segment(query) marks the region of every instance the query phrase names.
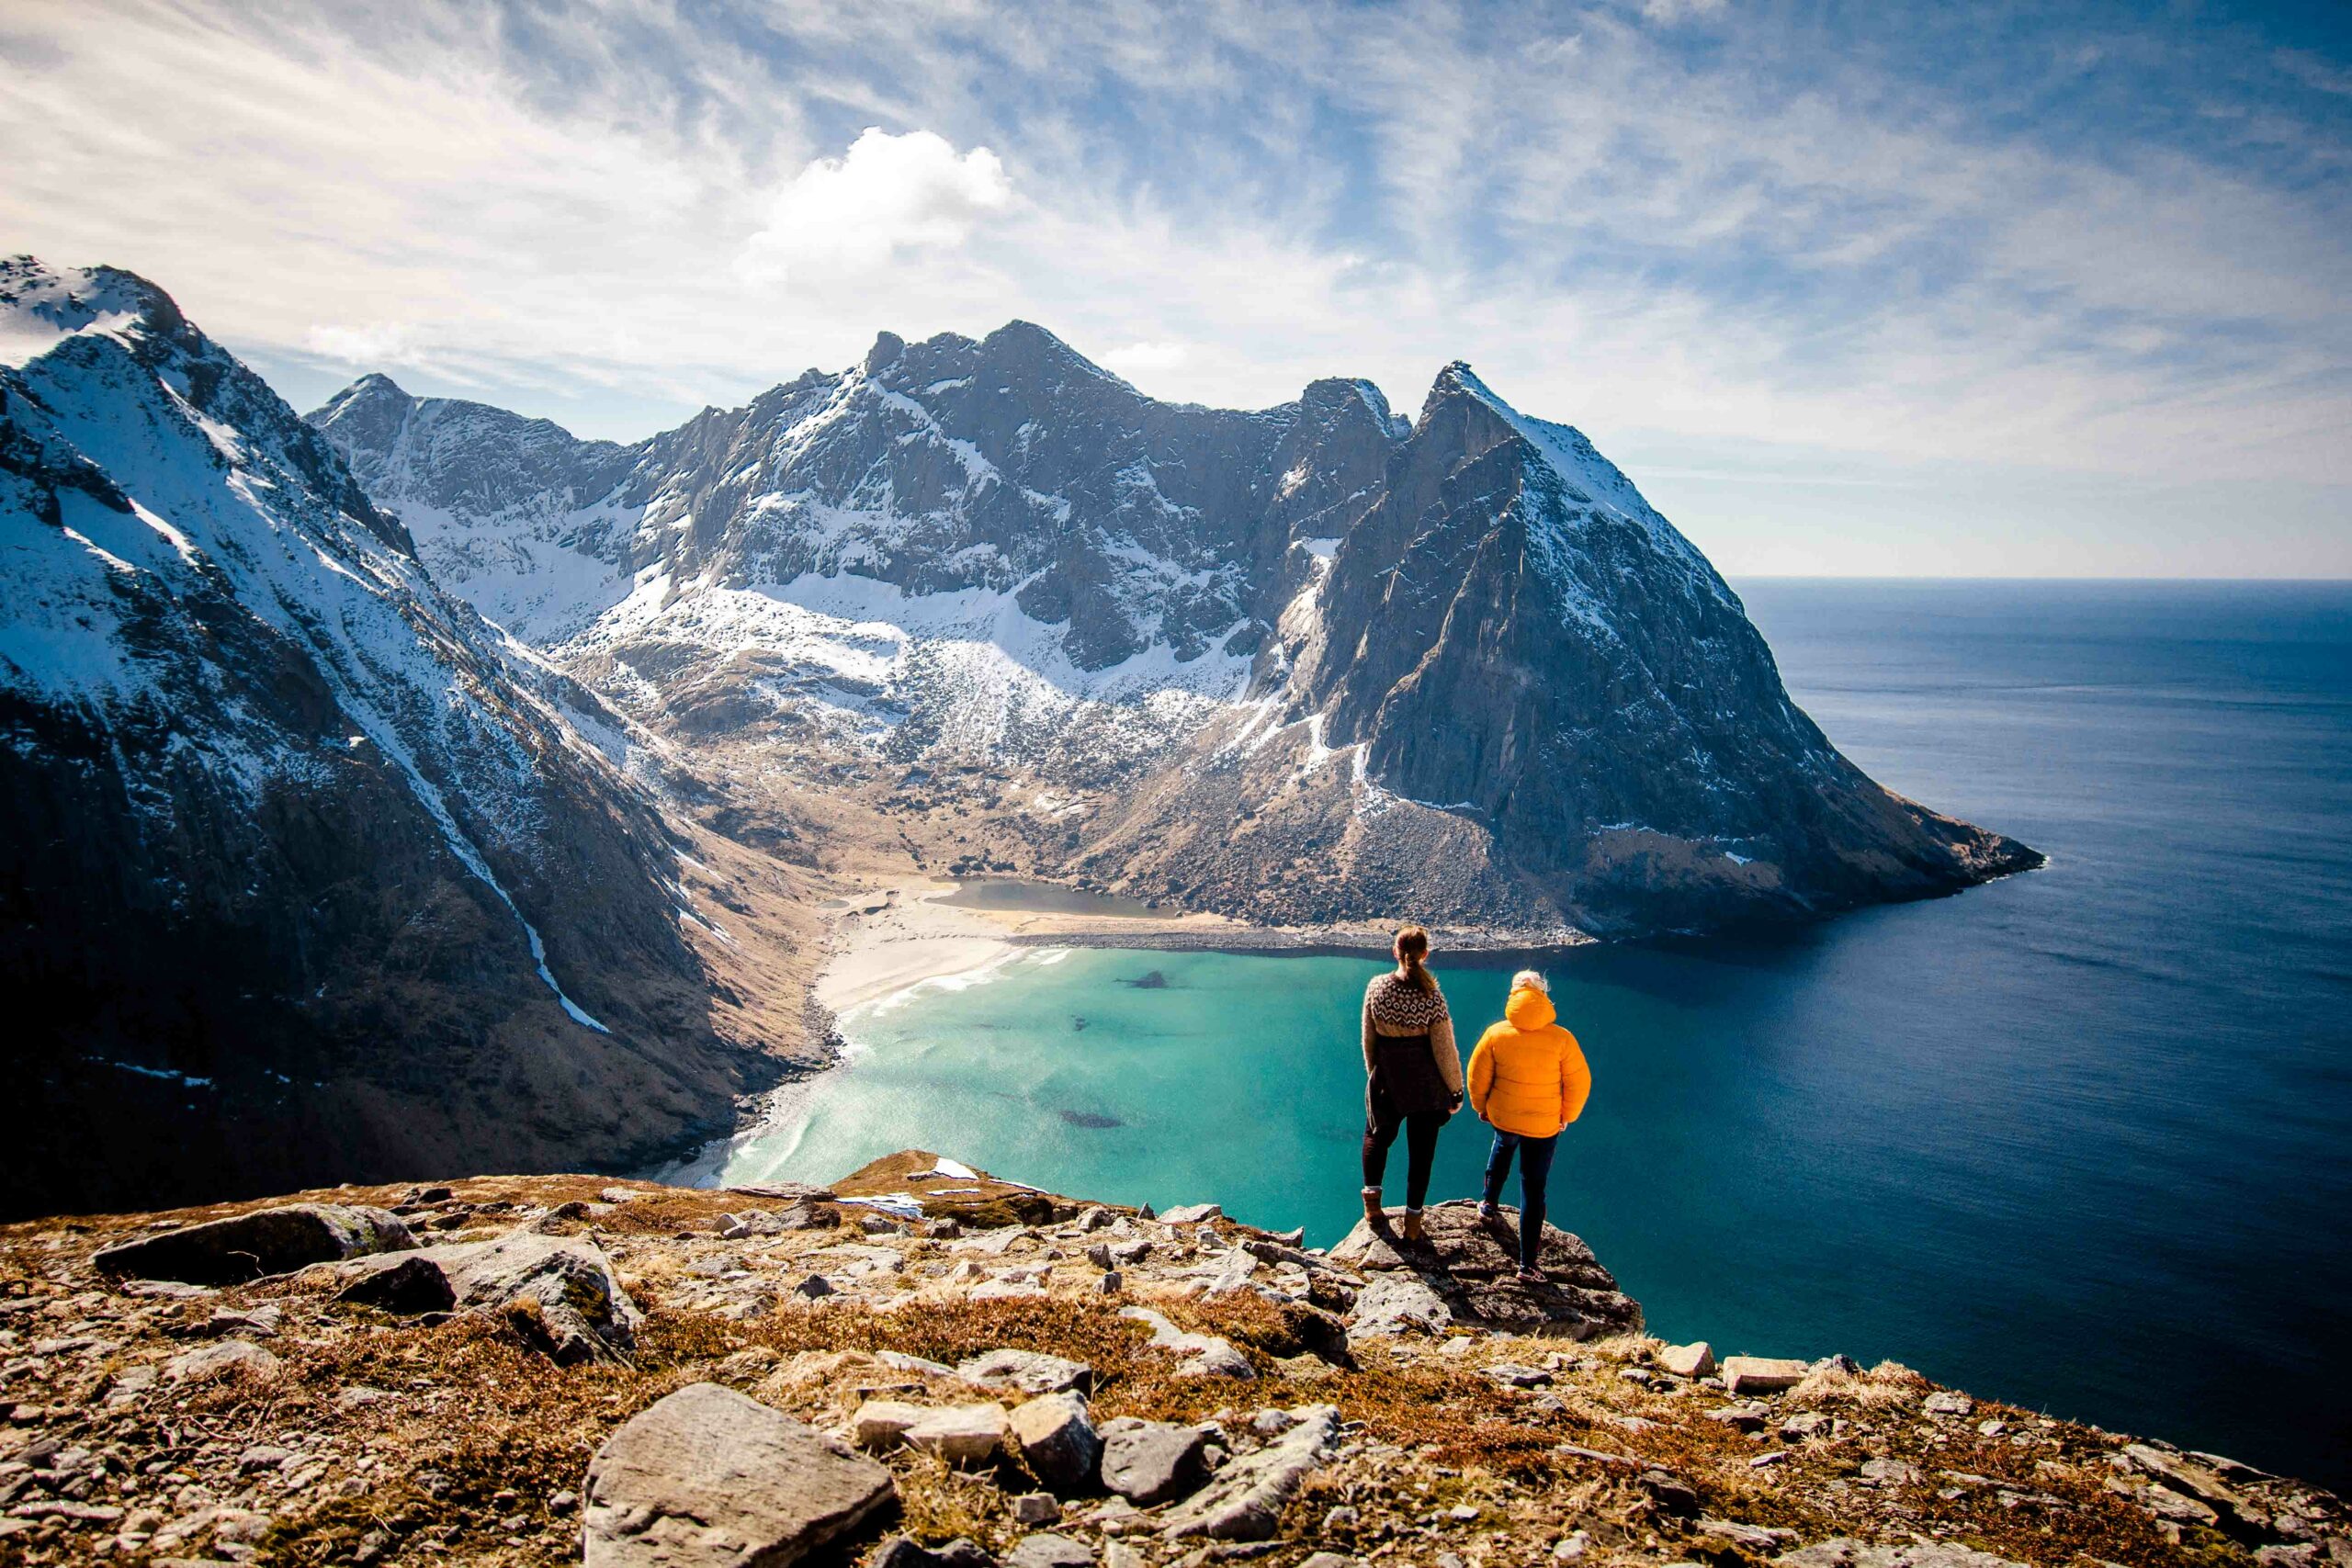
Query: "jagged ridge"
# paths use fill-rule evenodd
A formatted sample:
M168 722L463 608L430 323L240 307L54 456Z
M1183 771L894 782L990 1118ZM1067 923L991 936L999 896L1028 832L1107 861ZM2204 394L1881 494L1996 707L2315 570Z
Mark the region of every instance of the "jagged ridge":
M609 573L590 598L538 618L558 658L649 721L704 742L767 744L902 764L977 766L1051 786L1057 832L1005 824L1046 871L1170 895L1194 906L1307 923L1412 913L1529 932L1700 926L1935 893L2039 863L2031 850L1893 797L1855 770L1787 698L1767 649L1713 569L1577 431L1520 415L1461 365L1447 367L1409 428L1363 382L1317 381L1295 402L1248 414L1155 402L1026 322L975 341L948 334L911 346L887 333L852 371L817 372L624 451L577 442L562 487L469 511L461 498L544 460L548 427L474 405L412 400L378 379L311 415L395 510L456 561L504 547L520 507ZM413 434L450 425L479 437L455 446Z

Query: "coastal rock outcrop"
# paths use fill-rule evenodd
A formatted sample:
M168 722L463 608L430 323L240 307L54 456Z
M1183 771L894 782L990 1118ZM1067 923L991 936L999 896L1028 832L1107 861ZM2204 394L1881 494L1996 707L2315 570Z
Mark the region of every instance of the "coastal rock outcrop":
M1340 1414L1335 1405L1307 1406L1282 1413L1291 1423L1280 1436L1260 1450L1232 1461L1199 1492L1169 1511L1161 1519L1161 1531L1173 1540L1198 1535L1219 1540L1262 1540L1276 1534L1283 1510L1306 1478L1329 1460L1337 1447Z
M1138 1568L1153 1562L1362 1562L1407 1540L1415 1560L1645 1568L1666 1562L1784 1562L1791 1568L2064 1568L2053 1556L2165 1568L2335 1568L2352 1553L2352 1510L2319 1485L1939 1387L1901 1366L1817 1357L1792 1385L1736 1396L1698 1359L1631 1331L1580 1340L1463 1322L1359 1342L1348 1369L1321 1354L1321 1294L1419 1278L1361 1243L1343 1262L1225 1216L1183 1226L1039 1193L1058 1218L976 1237L928 1235L927 1199L890 1226L869 1232L854 1201L820 1200L824 1228L735 1235L740 1196L578 1177L469 1178L425 1200L447 1242L214 1287L123 1278L94 1262L152 1222L126 1215L0 1226L0 1558L35 1562L295 1560L387 1568L434 1562L791 1563L816 1551L858 1568L979 1568L1012 1561ZM529 1324L493 1310L397 1317L338 1296L353 1274L454 1253L487 1258L517 1236L594 1247L640 1310L637 1356L551 1366ZM1224 1344L1253 1378L1194 1378L1121 1308L1146 1304L1171 1331ZM1093 1395L972 1383L958 1369L1008 1370L1008 1351L1086 1367ZM1023 1269L1033 1293L988 1301L967 1265ZM1096 1243L1132 1248L1120 1293L1103 1294ZM397 1187L343 1193L357 1208L405 1203ZM822 1268L837 1288L804 1300L790 1286ZM1225 1291L1195 1270L1238 1271L1235 1255L1258 1266ZM1081 1423L1102 1442L1090 1479ZM899 1536L878 1536L894 1495Z
M1197 1426L1123 1416L1105 1423L1102 1428L1101 1479L1104 1488L1138 1505L1148 1506L1190 1494L1205 1477L1205 1432Z
M531 1227L485 1240L437 1246L396 1256L364 1259L330 1270L340 1301L401 1314L463 1310L500 1314L529 1343L560 1365L628 1354L644 1317L616 1276L609 1258L591 1239Z
M1362 1269L1371 1277L1355 1303L1351 1337L1374 1337L1409 1332L1435 1332L1456 1324L1519 1334L1582 1339L1639 1332L1644 1322L1639 1305L1618 1290L1616 1281L1580 1238L1545 1224L1539 1248L1540 1282L1517 1279L1517 1210L1503 1206L1499 1221L1483 1221L1470 1201L1451 1201L1425 1210L1426 1243L1406 1244L1390 1223L1360 1222L1329 1253L1331 1262Z
M1034 1398L1012 1409L1009 1427L1019 1443L1023 1461L1055 1492L1066 1494L1093 1489L1103 1457L1103 1441L1092 1423L1086 1400L1073 1393L1055 1393Z
M517 1232L489 1241L435 1247L422 1255L442 1269L459 1308L500 1313L532 1344L560 1364L606 1358L631 1350L643 1318L603 1250L587 1238Z

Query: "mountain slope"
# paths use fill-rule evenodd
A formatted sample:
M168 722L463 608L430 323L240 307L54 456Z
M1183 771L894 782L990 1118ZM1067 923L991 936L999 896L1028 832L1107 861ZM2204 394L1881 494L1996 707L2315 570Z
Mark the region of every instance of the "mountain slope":
M537 426L481 405L407 398L379 377L358 383L309 418L343 450L381 503L415 527L434 565L536 555L527 592L493 574L455 570L450 583L615 693L649 696L648 712L705 737L798 709L843 739L905 729L899 755L939 742L1035 759L1076 748L1086 755L1128 755L1197 727L1203 704L1239 694L1282 588L1291 532L1336 527L1320 514L1374 486L1395 434L1378 394L1354 383L1318 383L1299 404L1248 414L1155 402L1036 328L1017 321L978 342L949 335L911 346L884 333L862 365L836 375L812 371L736 411L715 411L623 452L627 473L593 496L580 479L608 475L602 444L573 443L569 458L545 459ZM588 558L605 573L563 606L542 601ZM513 487L540 461L562 477L527 496Z
M1850 765L1788 699L1765 645L1713 569L1577 431L1519 414L1461 364L1444 370L1409 429L1363 382L1317 381L1297 401L1247 414L1155 402L1026 322L983 338L880 339L859 367L797 380L627 449L554 439L549 427L476 405L412 399L373 377L311 416L388 509L455 554L496 553L526 515L603 565L594 591L530 616L553 658L650 725L697 746L865 791L876 810L962 808L956 859L1113 885L1260 919L1306 923L1410 915L1535 939L1577 930L1628 932L1795 916L1945 891L2040 863L2031 850L1891 795ZM418 439L419 430L497 432L497 446ZM492 614L514 597L458 583ZM560 594L564 569L549 568L530 591Z
M57 273L21 256L0 265L0 805L15 826L0 851L0 976L39 1006L5 1048L18 1103L9 1120L12 1211L193 1196L457 1165L592 1166L645 1156L729 1121L734 1095L771 1076L761 1057L715 1035L707 966L681 935L678 852L650 798L624 773L633 748L618 716L430 581L401 524L369 502L333 447L148 283L111 269Z

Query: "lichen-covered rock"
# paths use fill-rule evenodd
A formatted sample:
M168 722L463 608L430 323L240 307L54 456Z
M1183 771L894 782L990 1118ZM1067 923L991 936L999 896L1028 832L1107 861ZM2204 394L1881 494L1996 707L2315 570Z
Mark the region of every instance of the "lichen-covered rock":
M903 1535L889 1539L875 1551L869 1568L995 1568L995 1560L969 1539L958 1538L937 1547L926 1548Z
M1006 1568L1091 1568L1095 1561L1092 1551L1082 1543L1067 1536L1052 1533L1036 1533L1025 1537L1013 1547L1005 1559Z
M279 1357L247 1340L232 1338L191 1350L171 1359L165 1365L164 1376L172 1382L201 1382L237 1373L266 1373L280 1366Z
M1736 1395L1778 1393L1796 1386L1810 1372L1809 1363L1795 1359L1733 1356L1722 1361L1721 1373L1727 1391Z
M696 1383L673 1393L624 1424L598 1450L587 1473L584 1562L592 1568L784 1568L852 1532L896 1495L889 1471L830 1437L718 1383Z
M1148 1307L1132 1306L1121 1310L1121 1317L1145 1324L1151 1330L1151 1346L1183 1358L1178 1375L1227 1377L1240 1380L1253 1380L1257 1373L1247 1359L1228 1341L1219 1337L1179 1330L1165 1315Z
M1102 1425L1100 1476L1104 1488L1139 1506L1149 1506L1186 1495L1200 1484L1207 1473L1204 1454L1207 1435L1195 1426L1118 1416Z
M433 1247L421 1254L446 1274L458 1308L499 1312L528 1340L562 1366L628 1352L643 1316L626 1292L604 1251L586 1237L553 1237L520 1229L491 1241Z
M1415 1272L1398 1270L1374 1271L1358 1295L1349 1329L1351 1340L1441 1332L1453 1322L1453 1308L1434 1287Z
M1874 1545L1846 1538L1834 1538L1781 1555L1774 1561L1785 1568L2021 1568L2011 1560L1949 1542L1922 1542Z
M969 1359L957 1365L955 1372L967 1381L994 1388L1008 1386L1034 1395L1072 1391L1088 1392L1093 1387L1093 1371L1087 1363L1042 1353L1011 1348L998 1348Z
M417 1243L403 1221L385 1210L356 1205L297 1203L260 1210L144 1237L100 1250L92 1260L98 1270L117 1277L172 1280L202 1285L228 1285L293 1271L313 1264L415 1247Z
M1010 1416L1011 1430L1021 1445L1023 1457L1038 1478L1056 1492L1066 1495L1093 1486L1102 1452L1102 1440L1091 1421L1085 1400L1074 1393L1048 1393L1014 1408Z
M1197 1494L1170 1509L1162 1519L1162 1533L1172 1539L1200 1535L1221 1540L1260 1540L1272 1538L1279 1528L1281 1511L1309 1474L1328 1462L1337 1443L1340 1412L1332 1405L1314 1405L1291 1412L1299 1419L1288 1431L1255 1452L1233 1461Z
M456 1292L441 1262L423 1252L366 1259L350 1267L350 1281L337 1293L339 1301L375 1307L401 1316L451 1310L456 1304Z
M1697 1379L1711 1375L1716 1369L1716 1362L1710 1345L1702 1340L1692 1344L1663 1347L1656 1355L1657 1364L1663 1370L1676 1376L1687 1379Z
M899 1446L908 1430L930 1413L923 1407L897 1401L871 1400L863 1404L850 1419L850 1438L860 1448L883 1450Z
M993 1459L1001 1449L1008 1427L1007 1413L1002 1405L991 1403L931 1409L903 1431L903 1441L910 1447L933 1453L952 1464L978 1464Z

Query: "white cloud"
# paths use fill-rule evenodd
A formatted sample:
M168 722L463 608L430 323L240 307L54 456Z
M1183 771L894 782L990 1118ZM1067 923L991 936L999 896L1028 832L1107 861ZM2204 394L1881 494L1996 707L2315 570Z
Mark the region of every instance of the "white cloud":
M807 267L831 274L885 265L902 250L952 247L962 244L976 223L1011 205L1012 188L999 157L984 146L959 154L944 138L924 130L896 136L869 126L851 144L844 157L815 159L776 194L763 227L748 240L737 261L738 273L752 281L775 282Z
M1809 466L1832 448L1885 462L2315 487L2350 482L2351 238L2323 181L2273 181L2126 142L2068 150L1983 121L1932 82L1886 80L1871 60L1807 52L1794 87L1767 74L1773 24L1725 9L1737 49L1693 53L1662 41L1630 3L1493 25L1449 0L1340 15L1322 1L1206 7L1181 30L1142 1L740 8L724 27L682 27L660 0L584 0L558 25L507 30L471 6L424 0L396 14L339 0L91 0L18 11L0 85L0 249L141 270L237 349L329 387L360 367L419 366L417 390L466 389L603 434L635 436L817 366L854 363L876 332L983 333L1015 315L1038 321L1172 399L1262 408L1323 374L1369 376L1409 412L1440 364L1464 355L1521 405L1679 468L1755 466L1766 446ZM1701 503L1761 530L1789 484L1756 485L1735 514L1709 480ZM2264 495L2320 517L2325 494L2275 487ZM1705 544L1713 523L1678 516Z
M305 334L305 345L321 357L361 367L419 364L424 358L414 342L411 329L401 324L379 322L357 325L314 324Z
M1723 13L1726 6L1726 0L1641 0L1641 12L1645 18L1654 22L1670 25L1690 16L1714 16Z
M1100 355L1100 363L1124 375L1182 366L1191 355L1187 344L1171 341L1139 341Z

